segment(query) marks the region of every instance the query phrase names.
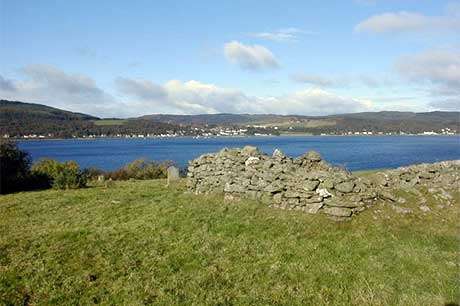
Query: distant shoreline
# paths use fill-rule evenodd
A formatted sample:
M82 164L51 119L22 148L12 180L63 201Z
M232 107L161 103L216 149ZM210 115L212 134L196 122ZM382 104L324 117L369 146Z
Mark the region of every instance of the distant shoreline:
M416 134L392 135L325 135L297 134L284 134L280 135L259 135L243 136L239 135L233 136L211 136L205 137L187 136L165 137L100 137L84 138L80 137L76 138L3 138L3 140L22 141L45 141L68 140L88 140L92 141L103 140L113 140L118 139L131 140L172 139L182 139L187 138L200 140L201 139L233 138L257 138L280 137L367 137L371 138L376 137L460 137L460 134L448 135L445 134L427 135Z

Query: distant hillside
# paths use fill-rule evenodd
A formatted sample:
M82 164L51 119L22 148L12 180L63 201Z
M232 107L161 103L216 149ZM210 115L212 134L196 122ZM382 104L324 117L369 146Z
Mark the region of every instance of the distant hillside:
M190 115L169 115L165 114L147 115L138 118L122 119L113 118L103 119L84 114L71 112L43 105L14 101L0 100L0 135L8 134L13 137L19 137L32 134L66 138L74 136L102 135L111 136L123 135L148 134L154 135L165 134L191 135L214 134L221 130L244 127L248 129L247 134L261 133L266 134L292 133L333 134L367 131L387 133L419 133L427 131L439 132L447 128L458 133L460 129L460 112L442 112L438 111L421 113L388 111L376 112L369 112L323 116L277 115L271 114L212 114Z
M99 118L84 114L70 112L39 104L26 103L15 101L0 100L0 131L1 135L6 134L14 135L33 134L39 134L46 135L52 133L58 136L65 136L69 135L74 131L79 131L88 129L93 125L92 120L97 120Z

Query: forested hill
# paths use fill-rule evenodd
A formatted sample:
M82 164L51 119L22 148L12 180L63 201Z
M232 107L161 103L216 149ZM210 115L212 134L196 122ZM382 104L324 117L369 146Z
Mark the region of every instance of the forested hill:
M438 111L421 113L388 111L333 115L327 116L278 115L270 114L212 114L190 115L169 115L165 114L147 115L138 118L120 119L102 119L94 116L62 110L44 105L14 101L0 100L0 137L6 134L12 137L21 137L25 135L41 135L45 137L57 137L62 138L94 135L98 136L143 135L159 135L163 134L174 135L225 135L220 132L231 130L231 135L235 135L233 131L245 130L244 134L277 134L290 133L333 134L338 135L366 131L376 133L421 133L425 132L446 133L460 133L460 112L444 112Z
M12 136L18 136L28 134L38 134L47 136L51 133L56 137L64 137L71 136L73 132L77 132L86 130L92 126L92 120L98 120L99 118L84 114L70 112L39 104L25 103L14 101L0 100L0 129L1 135L8 134Z

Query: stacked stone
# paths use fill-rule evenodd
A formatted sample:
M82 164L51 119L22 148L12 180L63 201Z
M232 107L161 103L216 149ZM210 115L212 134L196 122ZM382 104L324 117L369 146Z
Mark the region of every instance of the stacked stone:
M446 161L428 164L421 164L398 168L393 170L382 171L369 176L368 179L378 191L380 198L392 201L397 201L396 197L390 191L400 189L407 190L411 190L419 186L423 186L433 190L441 189L446 190L458 190L460 181L460 160L455 160L453 161Z
M372 188L372 182L362 180L339 168L333 167L324 161L317 152L311 151L295 159L286 156L277 148L271 157L262 153L255 147L248 146L241 149L224 149L217 153L204 155L195 160L191 161L188 170L188 189L198 194L217 193L223 193L226 199L233 200L243 198L250 198L259 200L277 208L302 211L314 214L322 212L337 220L347 219L361 211L376 198L376 193Z
M325 162L317 152L311 151L295 159L285 156L280 150L276 149L271 156L264 154L254 147L248 146L241 149L224 149L217 153L203 155L189 163L187 184L189 191L199 194L221 193L229 200L236 200L242 198L256 199L276 208L301 211L312 214L323 213L337 220L345 220L363 210L379 198L386 201L396 202L400 200L392 191L403 189L412 189L418 186L425 186L434 192L444 194L446 190L458 190L460 179L460 161L449 161L430 164L422 164L379 172L363 177L357 177L340 168L334 167Z

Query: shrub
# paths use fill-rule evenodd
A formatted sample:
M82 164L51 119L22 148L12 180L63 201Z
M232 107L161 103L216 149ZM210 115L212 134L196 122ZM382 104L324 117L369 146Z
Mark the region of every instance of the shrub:
M1 183L0 192L2 194L16 191L23 190L30 173L30 159L29 154L18 149L16 143L9 141L2 140L0 143L0 171L1 175L0 177Z
M117 170L110 172L106 172L106 177L115 180L140 179L139 180L167 178L167 168L173 164L168 161L160 163L139 159L132 162Z
M49 159L43 159L37 163L32 166L32 173L36 175L40 175L48 177L52 183L53 188L60 189L73 189L85 187L87 182L87 174L83 171L81 171L78 164L74 161L69 161L61 163L55 160Z
M103 170L93 167L88 167L90 168L85 168L83 171L87 178L93 180L99 179L98 178L100 175L105 176L105 172Z

